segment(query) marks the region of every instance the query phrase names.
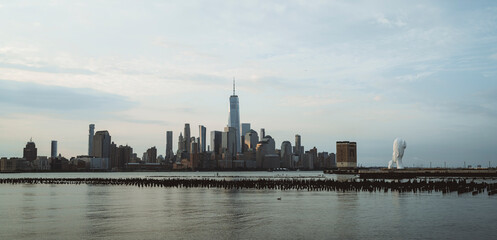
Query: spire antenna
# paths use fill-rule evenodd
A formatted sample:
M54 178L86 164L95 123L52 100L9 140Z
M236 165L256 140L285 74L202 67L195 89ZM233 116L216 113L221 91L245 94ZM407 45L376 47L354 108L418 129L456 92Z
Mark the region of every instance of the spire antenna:
M233 95L237 95L235 93L235 77L233 77Z

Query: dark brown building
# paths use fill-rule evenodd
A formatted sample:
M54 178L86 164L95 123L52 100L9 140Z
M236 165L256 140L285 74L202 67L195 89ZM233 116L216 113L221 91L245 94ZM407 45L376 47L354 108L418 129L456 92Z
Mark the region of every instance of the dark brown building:
M356 168L357 166L357 146L356 142L342 141L338 141L336 144L336 157L337 167L340 168Z
M35 143L30 140L26 145L23 152L23 158L29 161L34 161L37 157L37 149L35 145Z

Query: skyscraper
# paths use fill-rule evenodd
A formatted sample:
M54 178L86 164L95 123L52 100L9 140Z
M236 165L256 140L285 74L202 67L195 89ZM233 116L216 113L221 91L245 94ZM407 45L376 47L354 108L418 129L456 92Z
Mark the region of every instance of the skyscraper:
M188 152L186 153L190 153L191 143L190 125L189 123L185 123L184 132L185 148L185 150Z
M260 133L259 136L260 134L260 139L266 138L265 137L265 129L263 128L260 129Z
M292 162L293 164L292 157L292 147L290 142L288 141L283 141L281 145L281 150L280 154L281 160L281 166L287 168L293 168Z
M294 152L296 155L300 155L304 153L302 152L301 151L301 136L297 134L295 136L295 147Z
M57 141L53 140L51 142L51 156L52 158L56 158L57 156Z
M90 124L89 127L89 134L88 151L88 155L90 156L92 155L93 147L93 141L95 125L94 124Z
M33 142L31 138L29 142L27 142L26 146L23 151L23 158L29 161L34 161L37 157L37 149L34 142Z
M251 151L255 152L257 144L258 144L259 140L259 138L257 132L253 130L249 130L245 135L244 140L245 138L245 144L247 147L247 151Z
M243 123L241 124L242 134L241 132L242 136L245 136L246 133L250 131L251 127L251 124L249 123Z
M166 150L165 157L166 155L166 160L168 160L172 157L173 153L173 132L171 131L167 131L166 134Z
M223 132L222 135L222 143L223 153L229 153L232 158L236 157L236 146L238 145L237 141L236 132L237 132L235 128L229 127L225 127Z
M230 107L229 112L228 127L231 127L235 129L236 139L237 139L236 144L236 152L241 152L241 148L240 127L240 120L239 103L239 99L235 92L235 81L233 78L233 95L230 96Z
M104 130L105 131L97 131L94 136L93 139L93 150L91 156L93 156L99 158L110 158L110 154L111 136L110 136L108 131Z
M211 145L211 151L215 153L215 154L219 154L221 153L220 150L222 142L222 132L220 131L211 131L211 142L210 147Z
M199 140L200 147L199 145L200 151L201 152L206 152L207 145L206 140L206 129L203 125L199 125L199 134L200 142Z
M155 146L150 148L146 151L147 158L147 162L150 163L157 163L157 150Z
M241 143L242 153L246 152L247 150L247 146L245 144L245 137L246 133L250 131L250 123L242 123L241 126L241 137L240 141Z

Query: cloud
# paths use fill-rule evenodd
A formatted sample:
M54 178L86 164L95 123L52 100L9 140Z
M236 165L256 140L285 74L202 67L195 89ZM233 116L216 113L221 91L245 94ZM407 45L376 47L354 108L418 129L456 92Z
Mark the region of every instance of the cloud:
M28 112L34 112L47 111L59 113L86 115L91 115L99 113L104 113L108 114L128 109L136 104L122 96L101 92L93 89L85 88L73 88L45 85L33 83L12 81L0 80L0 105L7 107L15 107L10 109L11 111Z
M375 16L375 18L376 22L382 25L385 25L391 27L395 26L396 27L403 27L407 25L407 23L400 19L397 19L393 20L389 19L382 14L379 14Z
M433 74L433 72L420 72L422 73L411 74L399 76L394 79L401 81L402 82L414 82L427 77Z
M343 99L333 97L329 96L322 96L316 95L314 96L289 96L285 97L281 100L280 105L286 106L301 107L320 107L344 102L346 101Z

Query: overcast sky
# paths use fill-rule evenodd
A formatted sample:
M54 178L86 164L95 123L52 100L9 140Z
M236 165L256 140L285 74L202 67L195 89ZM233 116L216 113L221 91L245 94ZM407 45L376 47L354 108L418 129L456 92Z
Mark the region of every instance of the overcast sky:
M193 135L198 136L198 124L206 125L207 131L220 130L227 125L229 101L234 76L237 80L237 94L240 100L241 122L250 122L254 131L263 128L275 139L278 149L284 139L294 143L294 134L300 134L306 150L315 146L321 151L335 152L335 142L339 140L357 141L358 147L358 165L387 165L391 157L393 140L399 136L408 142L404 160L405 166L444 166L462 166L464 161L468 164L497 165L497 1L166 1L0 1L0 156L22 156L22 149L31 136L37 146L39 155L50 155L50 140L58 140L60 154L69 157L87 153L88 124L96 123L96 130L108 130L116 144L129 144L139 156L149 147L157 146L159 155L165 152L165 131L174 130L174 148L177 149L177 138L185 123L190 123Z

